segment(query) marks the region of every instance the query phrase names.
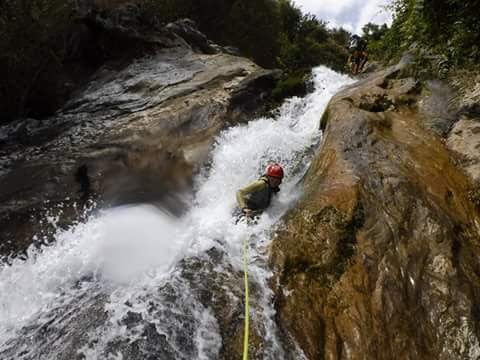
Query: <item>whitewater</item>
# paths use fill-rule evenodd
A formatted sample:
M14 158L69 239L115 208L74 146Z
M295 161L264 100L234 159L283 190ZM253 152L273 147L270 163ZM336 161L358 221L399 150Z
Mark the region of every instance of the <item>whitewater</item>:
M281 218L301 197L302 179L321 140L319 121L331 97L342 87L354 81L323 66L313 69L314 91L303 98L294 97L286 101L275 116L258 118L225 130L216 138L208 164L195 179L195 190L190 209L178 219L154 205L144 204L100 210L86 222L77 224L66 230L58 228L54 244L40 250L30 249L27 260L15 259L9 264L0 264L0 359L212 359L219 358L222 350L221 320L218 316L218 306L209 291L216 291L229 306L228 317L243 311L242 252L242 240L249 239L249 276L254 288L252 293L251 316L263 343L260 356L265 359L301 358L301 353L292 354L286 347L275 322L272 292L267 284L272 275L267 265L268 247L276 228L281 225ZM270 161L282 164L286 175L278 195L256 225L236 224L232 214L235 208L235 191L261 176Z

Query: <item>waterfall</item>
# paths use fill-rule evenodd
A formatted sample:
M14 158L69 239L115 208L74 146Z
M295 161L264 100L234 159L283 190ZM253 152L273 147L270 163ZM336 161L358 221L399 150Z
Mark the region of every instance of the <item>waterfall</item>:
M249 239L250 279L253 289L251 296L252 318L263 343L261 356L265 359L289 358L275 323L272 296L268 281L272 275L266 263L268 244L283 215L301 195L301 180L321 139L319 121L330 98L343 86L353 81L325 67L319 67L313 70L314 91L303 98L290 98L282 105L277 115L271 118L262 117L223 131L216 139L208 167L204 168L195 180L195 194L188 212L180 218L174 218L162 210L150 205L127 206L100 211L85 223L78 224L66 230L58 228L55 244L40 250L31 249L27 260L15 259L13 263L0 265L0 359L216 359L222 350L222 329L226 318L241 320L243 295L241 246L244 239ZM236 225L232 215L235 205L236 190L259 177L267 164L272 161L282 164L286 175L279 194L254 226Z

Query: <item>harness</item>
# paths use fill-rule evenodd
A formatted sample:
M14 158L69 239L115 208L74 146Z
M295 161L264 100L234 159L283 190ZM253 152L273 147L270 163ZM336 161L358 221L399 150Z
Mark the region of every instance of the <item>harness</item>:
M261 190L253 193L248 196L246 200L248 207L253 210L264 210L270 205L272 194L278 191L270 186L268 180L264 175L258 180L262 180L265 184L264 188Z

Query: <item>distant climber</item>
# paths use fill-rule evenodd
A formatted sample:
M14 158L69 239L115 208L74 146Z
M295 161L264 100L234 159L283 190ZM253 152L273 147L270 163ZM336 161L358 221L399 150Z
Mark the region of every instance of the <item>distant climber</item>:
M242 213L240 215L248 217L252 217L259 214L267 208L270 204L272 196L280 191L279 185L281 184L284 174L283 168L278 164L274 163L267 166L265 174L257 180L236 192L236 198L240 209Z
M367 46L368 45L366 40L355 34L350 39L348 48L349 54L348 63L350 66L352 74L355 75L362 71L364 66L368 59Z

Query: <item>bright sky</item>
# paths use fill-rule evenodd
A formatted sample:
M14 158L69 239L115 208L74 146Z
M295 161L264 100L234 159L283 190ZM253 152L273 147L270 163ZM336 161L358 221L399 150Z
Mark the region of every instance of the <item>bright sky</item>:
M360 34L362 26L369 22L380 24L386 23L391 25L391 15L383 6L390 4L391 0L293 0L294 3L301 8L303 13L310 13L316 15L319 19L324 20L329 22L329 27L334 27L343 26L346 30Z

